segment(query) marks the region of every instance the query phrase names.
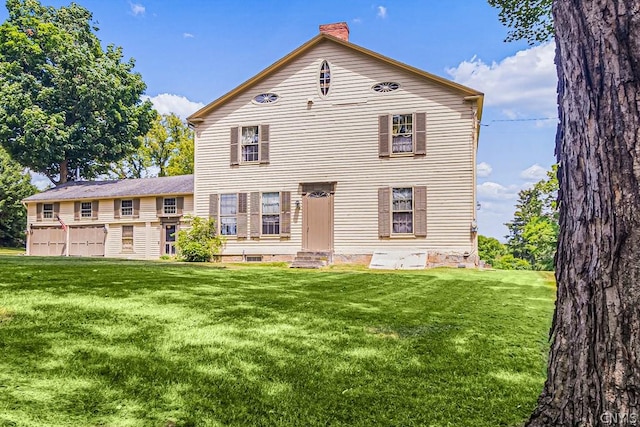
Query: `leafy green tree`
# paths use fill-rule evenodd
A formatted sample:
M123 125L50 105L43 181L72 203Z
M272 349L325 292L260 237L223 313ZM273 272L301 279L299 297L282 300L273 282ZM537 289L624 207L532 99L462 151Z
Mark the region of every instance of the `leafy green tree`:
M188 216L184 218L191 223L190 228L178 232L177 240L176 244L179 256L184 260L188 262L207 262L213 260L215 256L219 254L224 242L224 237L216 234L215 220L211 218L205 219L200 217Z
M480 258L481 259L493 265L494 264L494 260L507 253L507 250L504 244L500 243L496 238L483 236L484 235L478 235L478 250Z
M552 0L488 0L489 5L500 9L499 18L502 23L511 29L505 41L526 40L531 44L547 41L553 33L553 22L551 14L551 8Z
M505 225L509 230L507 245L508 251L516 258L525 259L535 270L553 270L553 263L557 242L558 231L557 192L558 194L557 166L553 166L552 170L547 173L547 179L541 180L531 188L520 191L519 198L513 220Z
M151 165L158 168L158 176L179 175L193 172L193 131L176 115L172 113L165 115L158 115L147 135L145 135L142 142L149 154Z
M555 36L558 81L559 122L556 140L556 151L559 167L559 241L555 264L557 287L556 307L550 334L551 346L548 361L547 378L536 408L527 423L527 427L628 425L636 423L640 408L640 309L640 185L640 133L640 116L638 107L640 50L640 3L636 0L598 0L582 1L554 0L551 4L553 28L547 31ZM494 0L508 19L504 20L525 37L545 22L544 18L529 16L517 5L537 3L529 1ZM549 16L548 8L537 16ZM543 8L548 4L537 2Z
M138 137L148 131L153 115L152 104L139 98L146 88L139 73L133 72L134 60L122 62L122 49L111 44L103 51L89 11L74 3L67 7L56 8L42 6L38 0L6 0L9 17L0 28L0 142L15 160L35 171L45 174L56 185L72 180L78 175L89 180L108 171L112 163L134 150L139 144Z
M24 171L24 168L12 160L4 150L0 147L0 246L11 247L16 247L24 245L25 241L25 231L27 223L27 215L26 208L22 205L21 200L37 192L37 188L30 183L31 178L30 174Z
M507 253L495 259L492 266L496 269L505 270L532 270L531 264L527 261L523 259L515 257L513 254Z

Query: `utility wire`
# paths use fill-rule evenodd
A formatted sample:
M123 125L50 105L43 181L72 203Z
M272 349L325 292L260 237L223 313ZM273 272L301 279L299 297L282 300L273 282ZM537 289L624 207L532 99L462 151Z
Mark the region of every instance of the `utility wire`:
M487 124L482 123L479 125L487 127L491 125L492 123L497 122L518 122L537 121L558 120L558 118L556 117L544 117L540 118L536 118L516 119L499 119L491 121Z

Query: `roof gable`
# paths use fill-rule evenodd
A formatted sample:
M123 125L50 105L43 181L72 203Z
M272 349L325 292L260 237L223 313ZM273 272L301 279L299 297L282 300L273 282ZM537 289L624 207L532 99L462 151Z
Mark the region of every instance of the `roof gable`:
M325 41L338 44L377 60L410 73L431 82L458 92L463 96L478 102L478 117L481 117L484 94L478 91L411 66L330 35L322 33L312 39L237 87L194 113L187 118L188 122L194 124L201 122L210 113L241 93L255 86L274 73L282 69L317 45Z

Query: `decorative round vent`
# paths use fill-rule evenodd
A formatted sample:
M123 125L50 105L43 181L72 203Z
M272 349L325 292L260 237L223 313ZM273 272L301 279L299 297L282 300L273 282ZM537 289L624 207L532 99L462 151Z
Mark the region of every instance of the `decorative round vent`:
M372 86L372 90L376 92L383 93L385 93L397 90L400 86L400 84L395 82L382 82L376 84Z
M308 193L307 197L312 198L323 198L330 197L330 195L328 192L322 191L313 191L315 192Z
M265 93L255 96L253 100L257 103L262 104L268 104L276 102L279 98L278 94L272 93Z

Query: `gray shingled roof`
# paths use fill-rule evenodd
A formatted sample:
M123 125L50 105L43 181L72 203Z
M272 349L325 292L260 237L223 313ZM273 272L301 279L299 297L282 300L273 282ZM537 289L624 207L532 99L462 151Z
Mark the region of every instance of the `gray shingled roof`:
M193 194L193 175L150 178L101 181L86 181L70 182L34 195L24 199L25 202L40 201L47 201L112 198L163 195L170 195Z

